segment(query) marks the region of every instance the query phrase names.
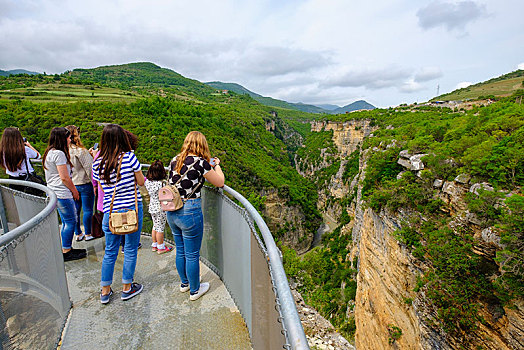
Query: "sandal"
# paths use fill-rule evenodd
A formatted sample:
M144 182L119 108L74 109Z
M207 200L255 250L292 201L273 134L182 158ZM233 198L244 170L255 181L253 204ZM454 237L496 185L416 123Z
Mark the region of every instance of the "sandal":
M169 252L173 250L173 247L171 246L165 246L165 248L163 249L158 249L157 247L157 254L161 254Z
M82 234L76 236L76 241L80 241L84 240L85 234L82 233Z

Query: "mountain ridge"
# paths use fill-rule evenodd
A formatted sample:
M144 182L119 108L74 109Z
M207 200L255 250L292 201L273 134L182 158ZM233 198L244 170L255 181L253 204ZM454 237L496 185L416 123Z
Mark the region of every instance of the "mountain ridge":
M377 108L363 100L356 101L345 106L341 107L334 105L327 104L319 105L306 104L301 102L295 103L285 101L263 96L248 89L237 83L226 83L218 81L204 83L219 90L227 90L232 91L238 94L247 94L262 104L270 106L293 109L309 113L332 114L341 114L364 109L369 110ZM325 106L329 108L323 108L322 106Z

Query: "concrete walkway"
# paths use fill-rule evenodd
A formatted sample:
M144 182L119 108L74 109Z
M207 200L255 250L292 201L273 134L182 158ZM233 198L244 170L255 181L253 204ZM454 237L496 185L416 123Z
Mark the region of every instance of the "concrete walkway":
M222 282L215 273L201 263L202 282L210 282L210 291L197 301L189 301L189 293L182 293L178 290L180 282L174 263L175 251L160 255L150 250L151 238L143 235L141 241L144 247L139 250L135 281L144 285L144 289L141 294L127 301L120 300L122 286L121 282L123 254L119 254L115 267L114 282L112 287L115 292L110 303L103 306L99 300L99 287L101 264L104 253L104 238L86 242L74 242L74 248L88 248L88 258L66 263L67 279L73 307L65 327L60 350L73 349L209 349L252 349L248 330L240 313Z

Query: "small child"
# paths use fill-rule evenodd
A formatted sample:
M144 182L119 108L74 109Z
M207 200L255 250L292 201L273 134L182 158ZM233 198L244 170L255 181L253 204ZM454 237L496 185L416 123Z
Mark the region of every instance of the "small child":
M159 189L163 187L162 179L163 181L166 177L166 173L163 164L160 160L157 160L152 163L146 175L145 185L150 197L149 207L148 209L153 221L152 238L153 241L152 246L152 251L157 251L158 254L162 254L173 250L173 246L166 246L164 242L164 230L166 222L166 213L161 208L158 193Z

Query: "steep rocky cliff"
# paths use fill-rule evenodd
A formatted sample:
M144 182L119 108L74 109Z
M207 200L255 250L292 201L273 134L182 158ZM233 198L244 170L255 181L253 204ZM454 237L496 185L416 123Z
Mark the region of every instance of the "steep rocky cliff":
M348 307L347 313L354 315L356 324L355 345L357 349L520 349L524 348L524 303L521 299L505 305L488 300L478 300L478 311L484 320L466 333L446 333L440 325L436 309L427 296L427 290L419 282L424 273L430 268L430 263L416 258L405 244L401 243L395 233L414 215L424 220L422 214L400 208L394 212L384 209L376 212L365 204L362 198L362 184L364 180L366 162L372 152L382 152L379 148L369 149L361 153L358 175L348 181L341 179L346 159L373 131L369 121L360 120L342 123L320 122L312 123L312 131L333 130L333 140L338 150L337 156L341 158L340 169L331 179L327 188L319 188L319 209L334 217L339 217L342 210L346 210L354 218L348 226L352 228L351 252L346 259L358 259L357 291L354 306ZM471 184L468 176L460 175L454 181L434 180L433 189L442 202L451 220L449 226L458 232L460 227L465 227L474 233L473 251L489 264L495 266L495 251L500 248L500 240L495 227L489 227L473 213L468 211L465 198L466 194L475 192L481 187L488 188L487 184ZM399 164L420 177L424 165L421 161L424 155L410 155L405 152L399 155ZM303 175L309 176L329 164L321 162L318 169L312 169ZM349 197L352 202L343 204L336 200Z

